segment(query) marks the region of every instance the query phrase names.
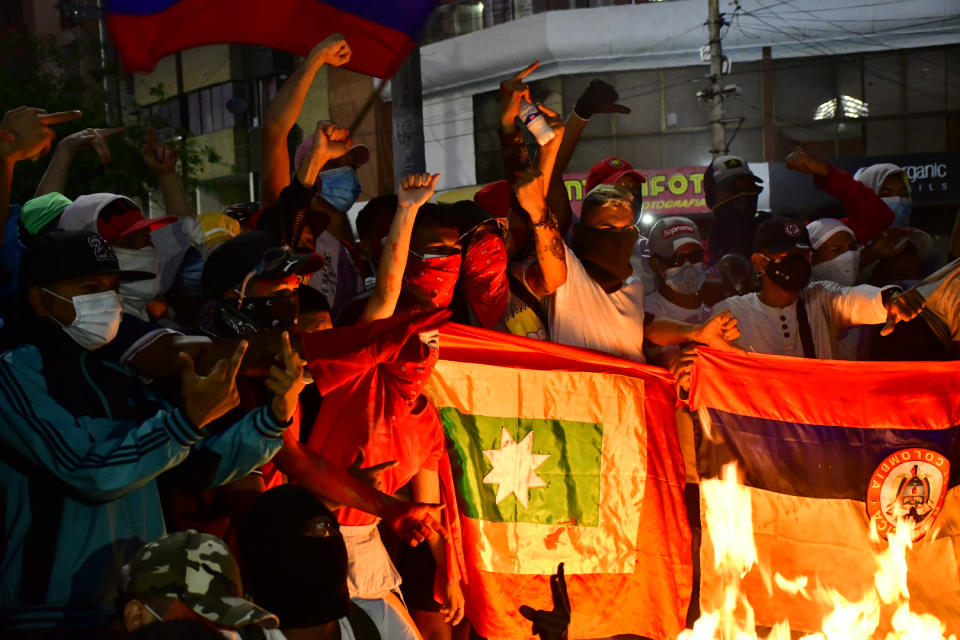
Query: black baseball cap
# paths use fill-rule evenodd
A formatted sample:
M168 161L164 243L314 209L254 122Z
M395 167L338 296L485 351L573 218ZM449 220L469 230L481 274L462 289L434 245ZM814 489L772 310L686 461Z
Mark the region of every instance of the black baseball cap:
M206 261L202 274L202 283L211 299L220 299L229 290L240 287L248 276L264 279L279 279L294 275L309 274L318 270L324 265L324 258L318 254L306 252L296 252L283 244L273 235L264 231L253 231L243 233L220 244L212 251Z
M806 226L801 222L791 218L783 217L767 219L759 225L754 235L753 248L754 252L765 251L776 253L788 251L793 249L812 250L812 248Z
M85 231L72 231L56 230L36 236L26 246L21 262L19 273L20 288L25 291L34 286L46 286L65 279L96 275L115 275L125 282L155 278L156 274L151 272L120 269L117 257L107 241L98 234Z

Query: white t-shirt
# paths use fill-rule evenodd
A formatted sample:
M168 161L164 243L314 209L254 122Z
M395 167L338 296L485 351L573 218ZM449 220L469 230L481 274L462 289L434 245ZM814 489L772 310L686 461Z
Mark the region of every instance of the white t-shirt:
M369 599L352 598L352 602L364 610L372 620L380 635L381 640L422 640L418 634L402 615L382 599L368 600ZM357 640L347 617L339 618L340 634L341 640ZM286 640L286 636L278 629L264 630L267 640ZM237 635L225 635L229 638L240 637Z
M818 281L808 285L799 295L804 301L817 359L839 359L838 334L851 326L885 323L887 314L881 299L882 289L867 285L844 287L834 282ZM728 310L737 318L741 336L733 343L750 352L803 357L803 349L798 327L796 302L784 308L771 307L761 302L757 292L725 299L717 303L711 310L712 315Z
M622 358L643 362L644 285L642 281L631 275L615 293L608 294L591 278L572 250L567 246L566 251L567 280L547 300L551 340L558 343L597 350Z

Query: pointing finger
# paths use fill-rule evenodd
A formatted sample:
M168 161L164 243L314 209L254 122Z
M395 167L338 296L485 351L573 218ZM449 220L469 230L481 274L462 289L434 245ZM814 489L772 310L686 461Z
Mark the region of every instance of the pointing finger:
M539 61L535 61L525 68L513 76L514 79L524 79L538 67L540 63Z
M79 110L73 110L69 111L57 112L49 114L45 114L41 116L41 122L45 125L51 125L71 121L82 117L82 112Z

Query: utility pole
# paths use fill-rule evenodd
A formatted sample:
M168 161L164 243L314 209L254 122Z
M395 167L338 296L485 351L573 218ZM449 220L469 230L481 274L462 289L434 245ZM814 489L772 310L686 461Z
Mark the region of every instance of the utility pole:
M419 48L415 48L391 80L392 121L393 129L393 154L395 183L403 176L412 173L422 173L426 171L424 141L422 89L420 54Z
M725 117L723 104L724 96L724 88L722 83L724 60L722 49L720 33L722 27L725 23L719 11L719 0L708 0L708 10L709 16L708 23L710 39L709 43L710 61L710 82L709 99L711 106L711 125L712 143L711 152L714 157L726 154L728 150L726 142Z

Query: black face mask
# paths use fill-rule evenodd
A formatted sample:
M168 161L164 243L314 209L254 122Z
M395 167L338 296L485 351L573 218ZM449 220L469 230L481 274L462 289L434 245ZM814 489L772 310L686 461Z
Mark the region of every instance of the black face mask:
M718 220L726 222L738 221L755 216L757 212L759 194L753 194L751 195L743 194L715 207L713 211Z
M765 272L772 282L786 291L797 292L803 289L810 281L812 265L805 255L794 254L787 256L776 262L771 260L766 267Z
M252 505L237 528L246 585L257 603L280 618L281 628L305 628L332 622L348 615L352 607L347 587L348 569L347 549L334 516L314 494L302 487L294 485L283 485L263 493ZM317 516L329 523L329 535L322 537L304 535L306 527Z
M279 617L283 628L305 628L331 622L348 615L351 603L347 587L348 563L346 547L339 533L327 538L322 538L297 535L285 539L282 544L263 555L271 559L265 575L257 576L256 598L259 604Z
M578 224L573 227L572 248L593 280L602 287L606 288L620 284L632 274L630 258L640 233L634 228L624 230L614 229L599 229Z
M221 335L242 336L261 331L274 329L281 330L289 329L297 324L299 312L299 297L294 289L285 295L262 297L245 297L238 306L236 300L226 299L218 303L218 318L221 330Z

